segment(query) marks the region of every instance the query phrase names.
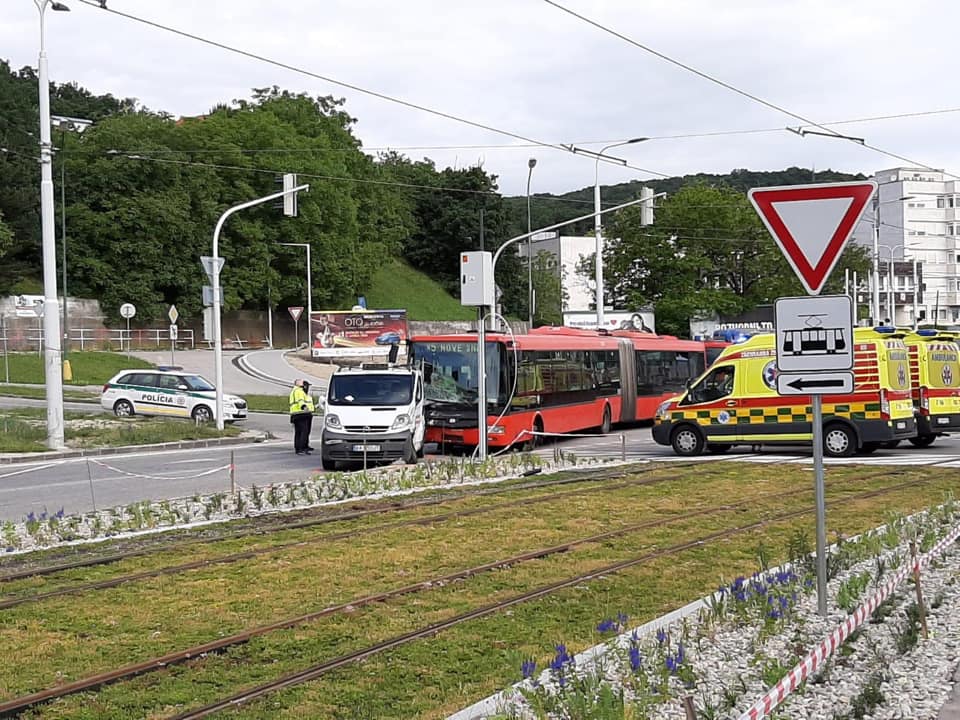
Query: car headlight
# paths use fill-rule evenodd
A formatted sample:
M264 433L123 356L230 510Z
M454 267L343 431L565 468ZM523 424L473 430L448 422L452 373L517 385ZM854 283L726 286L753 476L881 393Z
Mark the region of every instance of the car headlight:
M409 415L405 414L401 414L396 417L393 423L391 429L403 429L407 427L410 423L410 419Z
M325 425L330 428L341 428L341 423L338 416L333 414L329 414L325 416Z
M506 433L505 427L498 425L494 425L492 426L488 426L488 433L491 435L502 435Z
M656 417L662 420L665 420L669 418L669 409L671 405L671 401L666 401L661 403L656 412Z

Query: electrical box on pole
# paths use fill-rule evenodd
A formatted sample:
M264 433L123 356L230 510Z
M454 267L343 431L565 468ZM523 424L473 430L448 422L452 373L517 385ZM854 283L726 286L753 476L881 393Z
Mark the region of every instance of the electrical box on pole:
M461 305L468 306L493 307L496 301L493 273L492 253L485 251L470 251L461 254L461 266L460 270L461 282Z
M283 212L285 216L292 217L296 217L298 213L297 202L297 193L293 191L297 184L297 175L292 173L287 173L283 175L283 190L285 194L283 197Z

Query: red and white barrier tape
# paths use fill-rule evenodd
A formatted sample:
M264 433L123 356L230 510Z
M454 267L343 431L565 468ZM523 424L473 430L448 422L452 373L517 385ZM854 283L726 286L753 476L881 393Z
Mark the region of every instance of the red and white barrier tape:
M214 474L231 468L230 464L218 467L196 474L185 476L156 476L129 472L112 466L100 461L91 458L90 462L116 473L129 477L143 479L165 481L173 481L188 480L202 477Z
M762 697L755 702L750 708L739 716L739 720L758 720L767 716L790 694L822 665L858 627L866 621L878 607L906 577L912 574L915 568L923 568L960 536L960 525L934 546L931 550L900 570L883 585L876 593L853 612L823 640L797 665Z

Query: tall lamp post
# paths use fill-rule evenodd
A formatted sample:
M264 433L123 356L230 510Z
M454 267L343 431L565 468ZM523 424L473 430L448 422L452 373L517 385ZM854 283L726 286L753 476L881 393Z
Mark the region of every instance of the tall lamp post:
M577 147L571 147L573 152L596 157L595 169L594 204L595 238L595 250L596 314L598 328L602 328L604 323L603 261L602 256L603 247L601 213L601 202L599 178L599 165L601 158L627 165L627 160L605 156L606 151L613 148L642 142L650 139L646 137L636 137L628 140L610 144L604 147L598 152L587 150Z
M883 205L902 202L915 198L911 194L894 199L885 201L879 201L874 203L873 234L873 310L872 314L875 323L879 321L880 313L880 294L879 249L881 246L879 242L881 222L880 217L880 206Z
M64 429L60 323L57 292L54 194L52 173L51 122L48 71L45 47L44 16L48 7L55 11L70 11L66 5L50 0L33 0L40 14L40 49L38 63L39 104L40 124L41 210L42 266L44 293L44 367L47 408L47 444L50 449L64 448Z
M306 272L307 294L307 309L308 317L307 326L308 348L312 347L313 342L312 337L312 298L311 259L311 246L307 243L279 243L280 245L294 247L301 247L306 249Z
M537 163L536 158L529 158L528 163L527 196L527 233L528 231L527 246L528 284L528 318L529 328L533 328L534 298L532 280L532 250L531 217L530 190L532 172Z
M61 181L60 191L61 201L61 237L62 265L63 321L63 358L66 359L69 351L69 324L67 278L67 240L65 194L65 142L66 132L70 130L81 133L88 127L94 123L90 120L54 115L50 118L60 131L61 137L60 157Z

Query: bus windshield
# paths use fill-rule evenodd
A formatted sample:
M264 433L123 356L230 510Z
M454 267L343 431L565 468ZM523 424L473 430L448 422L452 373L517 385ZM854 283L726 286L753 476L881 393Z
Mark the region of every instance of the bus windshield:
M416 364L424 362L424 395L426 400L435 402L476 404L477 399L478 379L477 342L445 342L421 341L413 343L413 357ZM498 342L485 343L486 391L488 404L498 402L501 363Z
M331 377L328 401L330 405L382 406L391 406L406 405L410 403L413 390L413 376L384 373L380 374L342 375L336 374Z

